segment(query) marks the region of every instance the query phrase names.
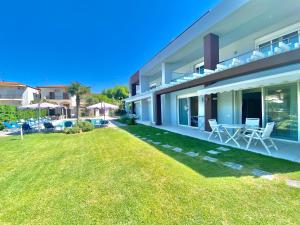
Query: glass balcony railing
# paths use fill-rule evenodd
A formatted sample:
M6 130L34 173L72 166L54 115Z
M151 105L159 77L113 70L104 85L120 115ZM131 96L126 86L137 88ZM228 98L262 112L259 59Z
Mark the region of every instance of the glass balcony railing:
M300 47L300 43L298 42L287 43L284 39L283 41L279 42L275 45L275 44L270 45L269 48L265 47L262 49L256 49L245 53L240 55L221 62L217 64L217 68L212 72L218 72L238 66L255 61L261 59L269 57L282 53L294 50L299 48Z

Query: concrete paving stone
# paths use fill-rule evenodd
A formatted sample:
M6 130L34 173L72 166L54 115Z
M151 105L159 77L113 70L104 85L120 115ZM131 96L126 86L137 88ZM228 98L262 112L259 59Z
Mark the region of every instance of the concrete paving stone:
M178 152L182 152L183 149L178 147L176 147L172 149L173 151Z
M204 156L202 159L206 161L213 162L217 162L218 160L218 159L211 157L207 156Z
M218 147L217 150L218 150L226 152L231 150L231 149L224 147Z
M213 155L217 155L221 153L219 152L214 150L210 150L206 152Z
M237 170L241 170L243 167L243 165L232 162L226 162L224 163L223 164L223 165L232 169Z
M185 154L191 157L195 157L199 156L199 153L195 152L189 152L185 153Z

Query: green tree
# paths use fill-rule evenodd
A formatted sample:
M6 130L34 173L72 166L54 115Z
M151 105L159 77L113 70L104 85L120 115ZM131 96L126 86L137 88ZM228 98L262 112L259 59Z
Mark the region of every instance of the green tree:
M76 111L77 123L79 120L79 116L80 102L83 95L90 93L90 88L81 84L78 82L72 82L70 86L68 87L67 92L71 95L76 97Z

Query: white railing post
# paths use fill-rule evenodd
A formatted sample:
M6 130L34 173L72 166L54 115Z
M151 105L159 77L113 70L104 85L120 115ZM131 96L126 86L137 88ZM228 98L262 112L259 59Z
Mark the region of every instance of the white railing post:
M20 132L21 140L23 141L24 140L23 135L23 129L21 125Z

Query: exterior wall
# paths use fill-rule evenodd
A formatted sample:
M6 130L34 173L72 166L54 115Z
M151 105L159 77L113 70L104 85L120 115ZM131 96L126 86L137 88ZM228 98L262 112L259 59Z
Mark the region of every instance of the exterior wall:
M39 93L38 90L37 90L33 88L24 86L25 87L15 86L8 87L4 86L0 86L0 104L5 105L13 105L17 106L26 105L30 104L35 98L38 93Z
M52 102L61 105L66 105L71 109L75 107L76 105L76 98L77 97L68 95L68 98L65 99L64 97L64 93L65 93L68 91L64 88L40 88L41 94L41 98L49 100L49 102ZM54 92L55 93L55 97L54 99L50 99L50 92Z
M234 102L233 93L232 91L230 92L219 93L218 96L217 100L218 104L217 111L218 109L218 117L217 119L218 123L226 124L230 124L234 123Z
M26 87L9 87L1 86L0 89L0 99L22 99L22 96L26 89Z
M135 111L136 115L140 121L141 119L142 121L142 112L141 101L137 101L136 103L135 101Z
M28 105L32 103L36 98L36 97L39 93L39 91L33 88L29 87L27 87L22 96L22 105Z

